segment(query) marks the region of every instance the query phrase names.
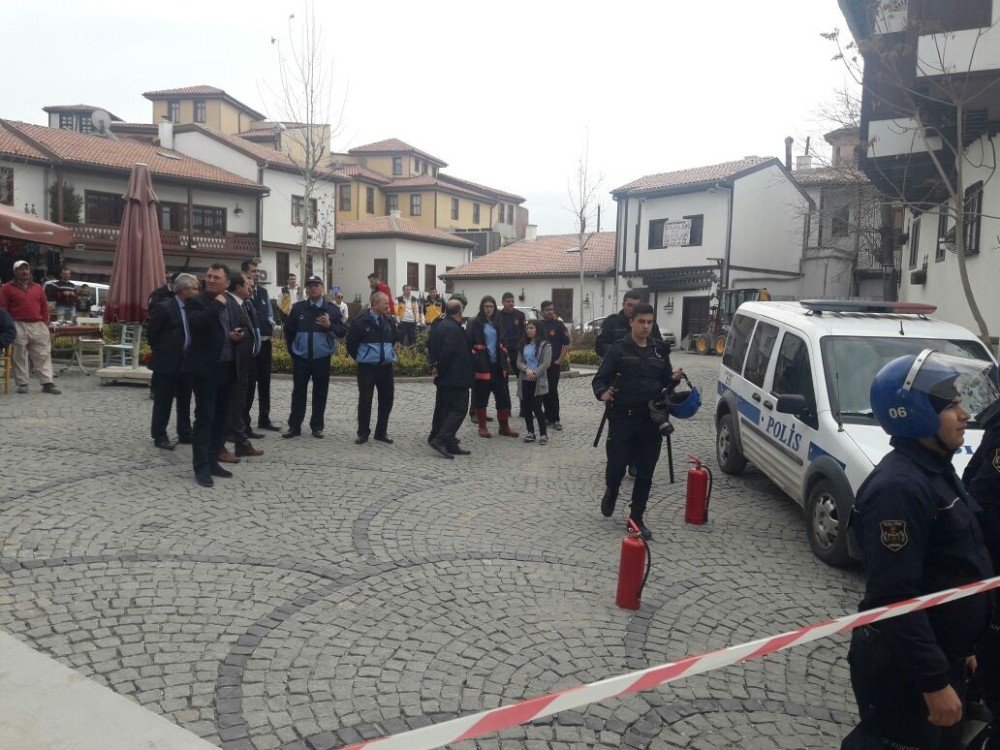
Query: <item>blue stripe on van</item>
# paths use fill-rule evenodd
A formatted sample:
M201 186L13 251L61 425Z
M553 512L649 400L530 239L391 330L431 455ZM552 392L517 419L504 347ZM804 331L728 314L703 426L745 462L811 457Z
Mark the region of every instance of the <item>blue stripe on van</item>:
M724 385L721 381L717 381L717 389L718 395L722 395L727 391L731 391L737 400L737 411L756 425L760 420L760 408L741 396L732 389Z
M838 463L842 469L846 469L846 464L835 456L834 456L813 442L810 442L808 452L808 460L810 463L822 456L828 456Z

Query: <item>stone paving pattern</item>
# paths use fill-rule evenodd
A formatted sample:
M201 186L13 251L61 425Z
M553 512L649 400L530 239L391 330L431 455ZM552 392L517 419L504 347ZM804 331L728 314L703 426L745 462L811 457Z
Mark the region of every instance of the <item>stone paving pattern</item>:
M676 354L709 402L692 421L677 423L674 455L677 483L670 485L664 449L646 518L654 533L653 570L638 614L615 608L614 600L624 509L609 521L598 513L605 454L591 445L601 412L585 377L562 382L564 425L546 447L503 438L481 439L467 426L460 437L474 455L445 462L424 444L434 396L430 383L398 382L390 433L397 443L353 445L356 389L352 382L332 383L325 439L280 440L274 432L257 444L266 454L235 466L236 477L207 490L194 485L187 447L170 454L154 448L148 435L150 401L142 387L100 387L96 378L71 373L59 379L64 396L0 394L0 627L56 659L226 749L316 750L412 728L854 611L863 585L858 571L831 569L811 557L800 508L753 468L737 479L717 473L708 526L684 525L685 453L698 452L714 468L714 380L718 359ZM833 748L856 717L846 662L846 638L838 638L513 729L456 748ZM274 381L274 418L288 414L290 381Z

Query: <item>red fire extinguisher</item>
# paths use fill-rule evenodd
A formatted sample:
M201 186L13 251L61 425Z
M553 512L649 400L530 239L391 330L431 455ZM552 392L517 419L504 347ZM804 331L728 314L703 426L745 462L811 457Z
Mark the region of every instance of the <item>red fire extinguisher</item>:
M685 520L687 524L703 524L707 522L708 516L708 508L713 482L711 471L704 465L699 457L689 454L688 459L689 463L693 464L688 473L687 484Z
M647 542L642 537L639 529L632 519L628 519L629 530L622 544L618 584L616 598L616 605L621 608L635 610L640 609L640 596L648 578L651 566L651 557Z

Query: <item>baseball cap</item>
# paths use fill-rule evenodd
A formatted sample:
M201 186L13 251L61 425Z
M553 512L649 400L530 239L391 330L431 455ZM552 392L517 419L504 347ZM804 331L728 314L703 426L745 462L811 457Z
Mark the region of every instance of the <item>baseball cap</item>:
M28 262L24 260L17 260L13 265L13 269L15 270L22 266L29 266Z
M321 285L324 283L320 276L314 275L310 275L306 280L306 285L318 284Z

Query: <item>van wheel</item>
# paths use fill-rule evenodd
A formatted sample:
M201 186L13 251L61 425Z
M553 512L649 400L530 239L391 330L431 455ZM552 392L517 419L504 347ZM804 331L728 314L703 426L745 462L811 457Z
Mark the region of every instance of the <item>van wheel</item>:
M821 479L811 489L805 505L806 528L808 540L814 554L827 565L842 566L850 562L847 537L847 523L853 502L852 498L843 497L827 479Z
M746 467L747 461L737 446L735 439L735 416L727 412L720 418L717 427L716 453L719 465L723 472L730 475L740 475Z

